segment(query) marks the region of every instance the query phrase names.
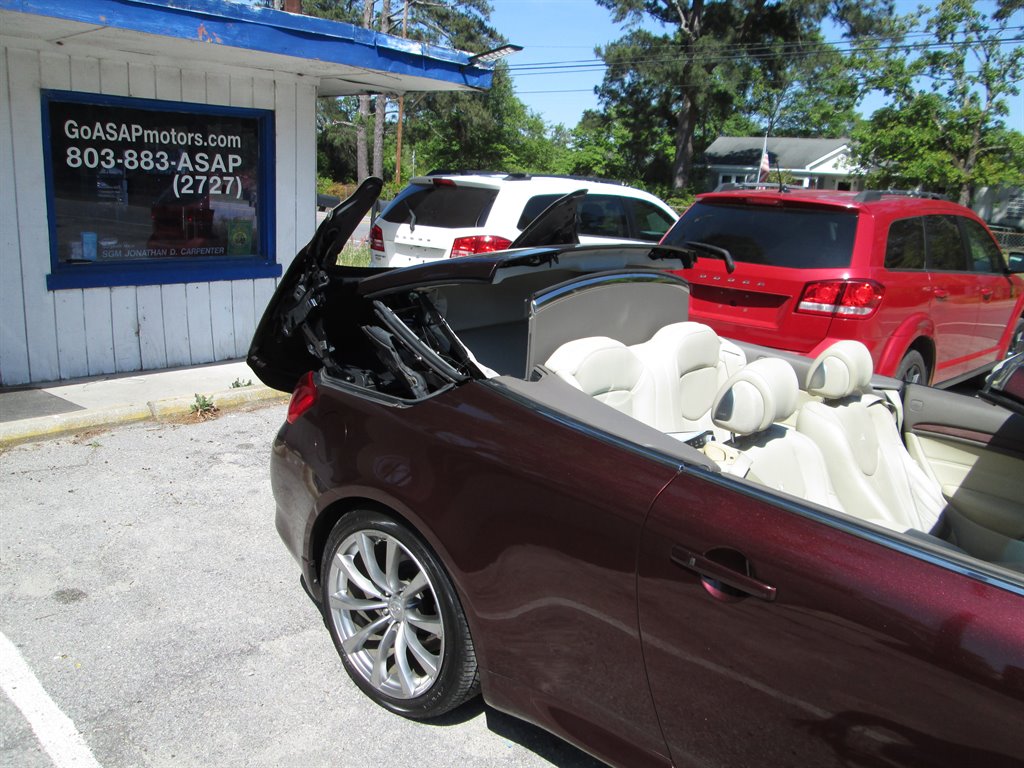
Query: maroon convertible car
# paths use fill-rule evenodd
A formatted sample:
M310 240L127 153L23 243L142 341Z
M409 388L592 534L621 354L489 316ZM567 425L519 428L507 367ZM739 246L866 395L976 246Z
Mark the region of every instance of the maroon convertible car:
M297 560L351 679L374 701L403 716L428 719L481 694L491 706L539 725L611 764L622 766L1009 766L1024 763L1024 367L1009 359L978 398L873 376L870 356L859 342L841 341L812 360L730 341L687 319L689 285L668 272L693 262L694 250L656 246L583 246L571 244L579 192L551 206L508 251L391 271L336 267L338 250L380 191L373 178L332 213L286 273L257 330L248 359L262 380L294 395L272 451L271 472L280 535Z

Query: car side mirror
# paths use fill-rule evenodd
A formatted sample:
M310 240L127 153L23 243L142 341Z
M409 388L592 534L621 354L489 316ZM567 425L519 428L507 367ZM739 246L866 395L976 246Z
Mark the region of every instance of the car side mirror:
M1024 251L1010 251L1008 255L1008 271L1011 273L1024 273Z
M1024 415L1024 353L1020 353L1004 360L991 371L979 393L981 398L1005 407Z

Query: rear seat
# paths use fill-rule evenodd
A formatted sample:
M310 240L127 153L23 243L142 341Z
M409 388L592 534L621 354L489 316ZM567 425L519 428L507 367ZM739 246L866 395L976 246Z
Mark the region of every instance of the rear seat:
M563 379L592 397L651 426L655 425L656 401L657 397L654 377L640 358L627 346L611 338L598 336L578 339L562 344L546 361L545 366Z
M710 415L711 406L720 385L746 362L743 352L730 342L723 342L712 329L700 323L682 322L663 327L648 341L628 347L610 338L598 336L574 340L561 345L544 365L581 390L665 433L688 440L710 430L720 440L728 439L729 434L715 427Z
M583 392L663 432L686 440L710 430L716 438L704 446L704 452L725 471L841 511L842 506L830 482L823 455L811 439L791 428L775 423L790 418L798 402L799 385L794 369L783 360L768 357L746 365L742 349L721 340L713 330L701 323L686 322L663 327L647 342L629 347L608 337L588 337L564 343L546 362L544 366Z
M798 403L799 384L793 367L779 358L763 358L750 363L728 379L715 398L712 413L715 425L733 436L731 445L710 442L703 451L727 471L746 477L752 481L839 511L845 511L830 480L824 457L815 442L792 428L779 423L790 417Z
M730 342L724 342L709 326L694 322L680 322L663 327L647 342L631 347L652 373L656 384L656 406L654 426L663 432L686 438L708 431L714 432L717 440L727 440L728 435L715 427L710 413L712 404L720 385L747 362L741 349Z

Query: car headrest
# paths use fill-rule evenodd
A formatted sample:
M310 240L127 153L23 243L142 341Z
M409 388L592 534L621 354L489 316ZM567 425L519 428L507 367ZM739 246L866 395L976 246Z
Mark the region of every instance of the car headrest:
M750 363L728 379L719 391L712 406L712 419L716 426L738 435L748 435L763 431L774 422L786 419L794 412L797 404L799 386L795 370L786 362L777 358L763 358Z
M720 360L721 339L709 326L696 322L688 321L668 325L658 330L652 338L651 343L658 345L671 345L677 357L677 369L681 373L702 368L716 368Z
M644 371L643 364L630 349L620 342L607 337L589 337L568 342L559 347L546 361L545 366L567 381L593 396L616 390L628 390L636 386Z
M869 351L863 343L853 340L843 340L834 343L819 354L809 370L805 387L809 394L822 397L827 400L844 398L863 391L869 386L873 372L873 362Z

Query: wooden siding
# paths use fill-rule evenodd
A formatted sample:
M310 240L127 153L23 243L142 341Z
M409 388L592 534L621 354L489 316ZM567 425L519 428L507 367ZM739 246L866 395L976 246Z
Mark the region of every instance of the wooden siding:
M315 80L284 73L256 72L196 62L197 70L149 57L111 52L102 56L8 42L0 47L0 178L8 181L0 184L0 385L5 386L113 373L201 364L244 356L259 318L277 283L271 279L48 291L45 284L50 265L43 156L40 88L176 101L268 109L275 111L275 208L276 239L271 251L284 269L315 228Z

